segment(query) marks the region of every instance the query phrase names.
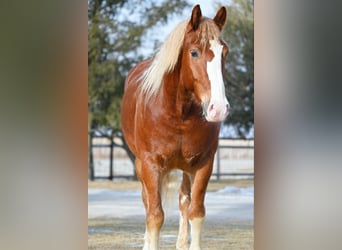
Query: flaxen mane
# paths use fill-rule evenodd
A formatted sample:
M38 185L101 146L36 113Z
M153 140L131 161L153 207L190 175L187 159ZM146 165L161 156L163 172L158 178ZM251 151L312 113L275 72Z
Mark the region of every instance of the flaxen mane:
M178 24L174 30L169 34L166 40L159 49L154 57L152 62L148 69L143 73L142 78L142 90L146 95L147 100L158 92L161 85L164 74L172 71L176 65L179 57L180 52L182 48L183 43L187 25L189 21L187 20ZM203 18L199 26L199 30L200 30L198 39L202 48L206 46L209 40L216 40L220 39L220 32L218 28L215 23L211 20L207 18Z
M146 94L147 99L157 93L162 83L162 79L165 73L169 72L173 70L176 64L183 44L186 26L189 21L184 21L177 25L175 29L170 33L166 40L159 49L152 62L148 69L142 74L143 80L142 89Z

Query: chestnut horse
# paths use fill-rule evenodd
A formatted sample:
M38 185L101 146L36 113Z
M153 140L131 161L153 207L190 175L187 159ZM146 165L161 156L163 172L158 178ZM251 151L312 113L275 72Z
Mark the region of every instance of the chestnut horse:
M170 34L154 57L141 62L134 67L127 76L121 110L122 129L127 143L136 157L135 167L137 175L142 184L142 198L146 211L146 226L144 250L158 249L159 233L164 221L164 214L162 206L162 190L168 175L175 168L183 171L179 197L180 221L177 243L177 249L188 249L188 221L191 227L191 240L190 249L200 249L200 234L205 214L204 202L207 185L212 172L214 156L217 149L220 124L227 116L229 112L229 104L225 94L225 89L222 74L225 56L228 52L228 47L222 39L221 32L226 20L226 11L224 7L220 8L213 19L202 16L200 6L196 5L193 9L190 19L179 24Z

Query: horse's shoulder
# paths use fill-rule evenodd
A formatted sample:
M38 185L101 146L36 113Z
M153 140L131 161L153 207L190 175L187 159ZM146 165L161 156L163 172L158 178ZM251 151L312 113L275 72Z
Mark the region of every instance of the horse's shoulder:
M152 58L148 58L136 64L128 73L127 78L126 76L125 86L127 89L127 86L133 84L131 83L139 84L141 81L141 76L148 67L150 64L152 60Z

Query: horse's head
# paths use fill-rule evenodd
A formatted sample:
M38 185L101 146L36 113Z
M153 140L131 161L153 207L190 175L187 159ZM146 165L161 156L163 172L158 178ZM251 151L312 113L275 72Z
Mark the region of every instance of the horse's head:
M221 38L221 32L226 20L226 11L225 7L220 8L213 20L202 16L200 6L197 5L193 8L191 17L187 25L184 40L182 54L182 61L181 78L185 88L194 92L197 100L201 103L206 120L210 122L219 122L224 120L228 115L230 106L226 97L222 72L223 72L225 56L228 54L228 47Z

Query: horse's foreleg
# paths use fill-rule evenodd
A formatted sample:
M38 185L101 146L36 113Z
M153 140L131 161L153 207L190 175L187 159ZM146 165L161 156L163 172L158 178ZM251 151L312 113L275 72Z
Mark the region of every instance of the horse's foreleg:
M188 250L188 209L190 202L191 183L188 174L184 173L183 172L183 177L182 181L181 188L179 195L179 205L180 213L179 226L179 230L177 242L176 246L177 250Z
M200 250L200 245L201 231L204 220L205 215L205 211L204 202L206 190L210 177L212 170L212 162L211 164L200 169L195 173L194 178L191 189L191 200L188 212L189 220L191 228L191 242L189 250Z
M141 175L141 179L143 186L143 200L145 205L146 211L146 224L145 241L144 245L143 250L158 250L159 242L159 235L161 227L164 221L164 213L162 208L161 199L161 177L158 172L151 169L147 166L143 166Z

